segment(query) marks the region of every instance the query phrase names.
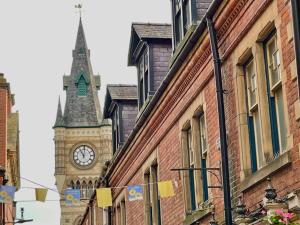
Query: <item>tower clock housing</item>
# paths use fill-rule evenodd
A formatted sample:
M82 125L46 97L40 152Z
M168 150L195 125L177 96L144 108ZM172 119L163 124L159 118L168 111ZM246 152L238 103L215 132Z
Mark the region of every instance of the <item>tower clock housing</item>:
M80 223L80 220L86 208L86 201L91 195L97 185L98 178L106 161L110 160L112 156L111 137L111 124L109 120L103 120L98 95L98 91L100 88L100 76L93 75L90 59L90 51L87 47L86 41L81 19L80 18L75 47L73 51L73 61L70 75L63 76L63 87L66 92L66 101L63 113L60 100L59 100L56 119L54 127L55 157L55 175L57 188L60 193L63 193L65 189L69 188L74 189L80 189L81 197L81 203L75 206L69 206L65 204L63 195L62 194L60 203L61 209L61 225L76 225Z

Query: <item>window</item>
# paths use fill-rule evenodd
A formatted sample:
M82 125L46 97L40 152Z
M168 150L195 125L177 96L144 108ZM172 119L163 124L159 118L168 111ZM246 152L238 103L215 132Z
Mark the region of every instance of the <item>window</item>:
M157 181L158 183L157 165L152 165L149 169L144 175L144 184L145 182L144 190L144 194L145 214L145 220L147 225L152 225L154 224L161 225L161 220L160 203L160 199L158 194L158 190Z
M257 90L257 78L254 61L252 57L245 63L244 67L245 81L247 95L246 96L247 114L248 128L250 149L251 167L252 172L254 172L258 169L262 167L265 163L264 155L262 147L261 125L260 124L259 108Z
M126 213L125 198L124 198L119 202L117 203L116 212L116 225L126 225Z
M207 140L205 118L203 111L196 113L192 119L192 123L188 122L184 127L182 135L183 135L183 168L189 168L189 170L184 172L184 179L186 211L188 212L196 210L200 208L203 203L209 199L208 190L207 163L207 148L208 150Z
M81 187L81 197L82 199L86 199L87 197L88 188L86 183L87 182L83 181Z
M78 81L77 88L77 95L80 96L86 96L87 94L87 84L85 79L83 75L81 75Z
M121 225L126 225L126 210L125 203L125 199L123 199L120 204L121 212Z
M120 204L117 204L116 211L116 225L121 225L121 211Z
M267 165L290 148L288 123L285 91L284 78L285 74L281 58L280 37L276 33L276 23L266 16L263 20L264 24L258 23L253 25L253 33L247 34L234 51L234 54L238 56L234 62L237 66L235 69L235 83L237 107L237 121L239 138L241 171L241 180L246 180L252 173L255 177L259 177L260 173L253 174L258 170L270 167Z
M102 225L108 225L109 223L108 224L109 218L109 214L108 209L104 208L103 210L102 208Z
M113 151L114 153L118 150L119 146L120 137L119 136L119 108L117 105L114 111L113 118Z
M91 198L92 195L94 191L94 189L92 181L89 181L87 189L87 197L88 199Z
M149 95L149 61L148 56L149 58L148 50L144 50L146 51L141 55L140 60L138 65L138 69L139 87L139 107L141 108L144 103L147 99Z
M201 165L202 171L201 169L202 187L202 199L197 203L200 203L208 200L208 190L207 169L206 164L207 166L207 142L206 131L205 118L204 113L202 113L199 118L199 123L200 141L200 149Z
M194 174L195 175L193 168L194 170L195 166L195 154L194 150L192 146L192 135L191 128L190 126L186 132L187 134L187 146L189 158L189 168L191 168L191 170L189 170L189 183L190 193L191 205L191 209L194 210L196 209L196 186Z
M191 8L191 0L173 0L173 5L174 25L174 29L175 37L174 35L175 41L175 46L176 46L180 43L184 36L187 32L189 28L192 23Z
M272 140L274 157L286 150L286 126L285 121L284 108L281 75L281 63L279 51L277 44L277 38L275 31L264 43L264 49L267 81L268 97L269 103L270 119L272 135Z

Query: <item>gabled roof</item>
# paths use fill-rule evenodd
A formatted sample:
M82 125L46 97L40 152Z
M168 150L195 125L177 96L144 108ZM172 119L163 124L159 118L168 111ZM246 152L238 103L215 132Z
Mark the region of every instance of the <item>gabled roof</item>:
M137 91L137 87L136 85L124 84L108 84L107 86L105 100L103 114L104 112L104 118L109 118L110 114L110 109L113 101L136 101L136 105L137 103L138 95Z
M172 28L170 24L149 23L148 23L133 23L132 26L132 28L136 33L139 37L141 39L157 38L158 39L168 39L172 38Z
M136 85L118 84L111 84L107 85L107 90L113 100L123 100L123 99L127 100L134 99L134 100L138 98L137 93L137 87Z
M131 34L129 47L128 58L128 65L130 66L134 65L134 59L133 61L135 49L136 50L139 45L140 47L142 42L148 42L152 40L159 40L164 41L166 40L171 41L172 39L172 28L170 24L150 23L132 23L131 30Z

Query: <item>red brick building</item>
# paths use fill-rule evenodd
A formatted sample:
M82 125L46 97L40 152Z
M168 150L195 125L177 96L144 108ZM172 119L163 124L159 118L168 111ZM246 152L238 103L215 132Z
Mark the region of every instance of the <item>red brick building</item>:
M223 186L221 168L224 163L221 158L225 140L220 138L220 106L222 102L217 97L218 55L211 54L216 44L220 59L225 115L227 150L228 155L230 194L232 208L241 205L237 197L242 196L248 210L246 223L263 224L261 220L263 207L267 210L272 206L295 212L300 208L299 196L300 144L300 106L297 67L295 56L295 48L294 28L298 24L293 24L291 5L290 0L232 0L228 1L214 0L173 0L172 5L172 33L168 25L150 24L133 24L130 44L128 64L138 68L138 112L133 129L125 142L116 149L106 172L101 175L102 186L112 187L113 199L113 206L103 210L97 208L94 194L86 211L82 224L111 224L123 225L144 224L151 225L208 224L215 213L215 221L221 224L225 221L223 191L219 186ZM176 195L170 198L160 198L156 183L165 180L172 180ZM143 184L143 201L128 202L127 185ZM268 176L277 192L277 202L269 194L263 202L266 193ZM211 31L216 30L217 44L207 26L212 21ZM232 210L233 219L242 224L239 216ZM170 169L180 169L179 173ZM172 38L172 51L170 43Z
M0 185L4 184L5 185L16 186L18 189L20 186L19 147L19 124L18 119L19 117L17 111L16 113L11 110L14 104L14 95L11 94L10 85L5 79L3 74L0 74L0 168L2 172L2 176L5 171L5 176L0 178ZM6 223L14 220L15 214L15 204L5 204L0 203L0 224L13 224L11 223Z

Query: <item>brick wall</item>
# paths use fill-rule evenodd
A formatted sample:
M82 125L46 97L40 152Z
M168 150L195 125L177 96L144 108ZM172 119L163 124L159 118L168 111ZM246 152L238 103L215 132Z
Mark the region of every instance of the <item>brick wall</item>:
M9 165L7 161L7 151L8 145L7 147L8 137L8 117L11 112L12 104L13 106L12 97L10 91L9 83L7 83L5 78L3 74L0 74L0 166L4 167L7 170L12 168L8 168ZM6 205L0 204L0 220L5 219L5 221L12 221L13 215L13 210L12 205ZM0 177L0 181L2 184L2 180ZM10 177L11 181L14 179ZM7 171L8 175L9 171ZM4 209L4 213L3 215L3 211Z
M6 166L6 159L7 141L7 122L8 114L7 116L8 108L8 92L6 89L2 89L0 86L0 165L4 167Z

